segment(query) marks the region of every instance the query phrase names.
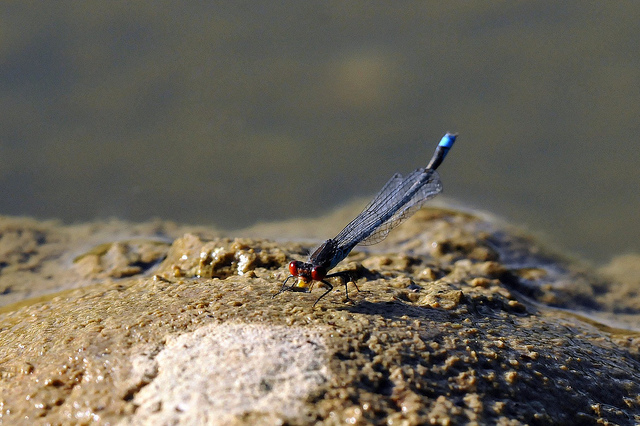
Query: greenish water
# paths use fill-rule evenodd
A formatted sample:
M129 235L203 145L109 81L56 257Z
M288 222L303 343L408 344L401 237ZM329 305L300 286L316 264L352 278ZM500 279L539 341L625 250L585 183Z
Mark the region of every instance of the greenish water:
M460 137L441 170L446 195L471 208L480 208L544 234L562 248L599 262L624 252L640 252L639 150L640 105L640 4L633 2L503 2L455 1L386 3L320 2L178 3L50 2L5 4L0 11L0 214L25 215L75 222L112 216L139 221L155 217L236 229L260 221L319 215L356 197L375 193L394 172L406 173L425 163L445 131L459 131Z

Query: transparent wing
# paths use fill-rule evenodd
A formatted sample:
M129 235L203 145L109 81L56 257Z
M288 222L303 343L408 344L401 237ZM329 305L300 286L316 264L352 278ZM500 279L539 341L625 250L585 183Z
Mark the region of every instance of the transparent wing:
M382 241L390 231L412 215L428 200L442 191L442 185L438 174L434 170L424 169L418 169L404 177L398 174L394 175L359 215L355 218L338 234L334 240L339 247L352 247L358 244L369 245Z
M442 191L442 185L439 179L437 181L433 181L421 187L418 191L405 206L396 212L391 218L384 222L372 233L357 244L366 246L376 244L380 242L386 238L390 231L404 222L420 209L428 200L434 197Z

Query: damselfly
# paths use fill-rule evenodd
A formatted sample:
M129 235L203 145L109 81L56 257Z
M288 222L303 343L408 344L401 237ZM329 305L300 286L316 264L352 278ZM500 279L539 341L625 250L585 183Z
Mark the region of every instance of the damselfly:
M310 292L314 281L323 282L329 289L315 301L314 306L325 296L332 291L333 287L326 279L340 276L344 281L346 296L348 300L348 273L344 272L329 274L327 273L346 257L356 245L370 245L382 241L390 231L411 216L428 200L442 192L443 187L436 169L442 162L455 141L457 134L447 133L439 143L427 167L417 169L406 176L395 174L358 216L351 221L335 238L327 240L312 253L307 262L291 261L289 265L290 274L284 282L281 289L273 297L285 291L295 291ZM298 282L287 287L288 279L298 277Z

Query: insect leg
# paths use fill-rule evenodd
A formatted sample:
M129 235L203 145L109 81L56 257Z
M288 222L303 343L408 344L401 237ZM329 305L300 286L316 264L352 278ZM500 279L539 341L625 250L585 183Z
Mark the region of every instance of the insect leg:
M313 305L312 307L316 307L314 306L324 297L333 290L333 286L328 282L325 280L320 281L325 284L325 285L329 287L329 289L319 297Z
M339 272L327 275L326 278L342 278L345 287L346 299L350 301L348 294L348 282L351 281L359 292L361 292L360 291L350 271L341 271L343 272Z
M283 292L287 290L286 284L289 279L295 276L291 275L289 275L285 280L281 288L277 293L272 296L272 300L274 298Z

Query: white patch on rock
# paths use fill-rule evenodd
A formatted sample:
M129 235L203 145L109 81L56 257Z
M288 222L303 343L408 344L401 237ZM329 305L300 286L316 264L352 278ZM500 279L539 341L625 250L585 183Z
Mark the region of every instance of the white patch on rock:
M248 413L263 413L263 420L275 421L286 418L300 418L303 414L304 398L313 390L328 380L326 348L320 334L309 329L249 324L222 324L205 326L193 332L168 339L165 348L156 356L157 376L134 396L134 402L138 407L134 415L126 420L126 424L216 424L237 423L241 415ZM149 365L141 367L148 371Z

